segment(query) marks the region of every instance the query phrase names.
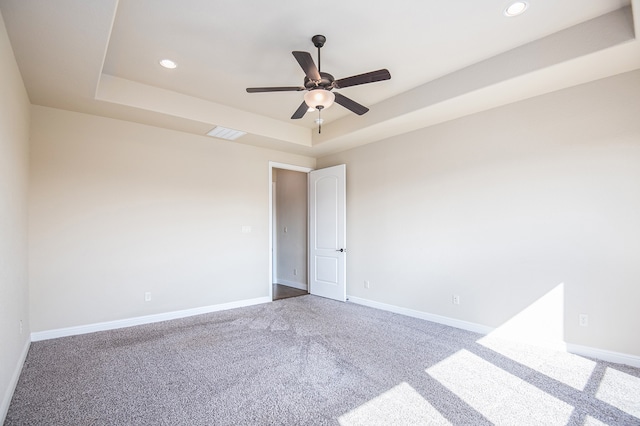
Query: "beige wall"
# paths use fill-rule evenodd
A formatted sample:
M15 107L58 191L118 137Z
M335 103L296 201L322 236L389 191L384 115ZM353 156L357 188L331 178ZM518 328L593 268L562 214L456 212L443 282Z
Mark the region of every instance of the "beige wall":
M0 423L4 419L27 346L29 342L27 263L27 205L29 118L29 101L11 48L2 17L0 14L0 191ZM21 320L23 325L22 334L20 328Z
M282 284L289 285L299 288L307 289L307 174L295 171L278 169L276 185L277 247L277 282ZM295 269L298 274L293 274Z
M640 70L477 114L317 160L318 168L347 163L348 294L356 297L494 327L502 325L546 295L563 283L564 302L560 328L566 342L640 356L640 342L635 331L640 323L640 119ZM579 313L589 314L589 327L578 326ZM461 305L452 305L452 294L460 295ZM369 280L372 288L365 290L362 281Z
M212 305L268 296L270 281L268 274L269 160L309 167L315 166L315 159L271 151L203 136L196 136L127 122L36 106L32 110L31 168L29 261L32 325L34 332ZM151 292L152 300L145 303L144 292ZM251 226L251 233L242 233L242 226Z

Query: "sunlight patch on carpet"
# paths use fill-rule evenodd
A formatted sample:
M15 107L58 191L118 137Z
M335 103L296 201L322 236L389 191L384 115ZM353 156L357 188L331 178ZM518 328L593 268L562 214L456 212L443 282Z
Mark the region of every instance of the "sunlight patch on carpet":
M584 426L607 426L607 424L600 421L590 416L586 416L585 423L584 421Z
M398 385L340 417L337 421L343 426L365 425L369 426L382 425L415 425L419 424L440 425L452 425L438 411L413 388L405 382Z
M527 344L491 336L487 336L476 342L483 346L518 363L530 368L546 376L580 391L584 390L596 366L596 362L577 355L538 347L533 348Z
M444 360L427 369L426 372L493 423L498 424L567 424L574 407L550 395L536 387L466 350L462 349Z
M595 397L627 413L640 419L640 378L625 373L611 368L607 367Z

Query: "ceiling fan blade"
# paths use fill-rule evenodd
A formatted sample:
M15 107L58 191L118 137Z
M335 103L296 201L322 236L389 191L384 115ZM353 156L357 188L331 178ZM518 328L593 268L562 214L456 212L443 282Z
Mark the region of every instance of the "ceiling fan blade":
M303 101L302 103L292 116L291 119L299 119L303 117L307 111L308 109L307 103Z
M334 92L335 96L335 102L350 110L359 115L363 115L370 110L366 107L339 93Z
M386 80L388 80L392 77L387 69L382 69L370 72L341 79L335 81L335 88L343 88L363 84Z
M310 53L301 51L293 51L292 53L298 62L308 78L313 81L319 81L321 78L320 74L316 66Z
M306 89L303 87L296 86L294 87L264 87L248 88L245 90L249 93L271 92L288 91L301 91Z

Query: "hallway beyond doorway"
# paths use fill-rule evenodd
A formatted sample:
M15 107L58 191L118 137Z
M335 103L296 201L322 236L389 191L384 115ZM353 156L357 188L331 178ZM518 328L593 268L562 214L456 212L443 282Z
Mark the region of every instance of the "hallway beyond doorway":
M273 300L276 300L300 296L308 294L307 290L303 290L279 284L273 284Z

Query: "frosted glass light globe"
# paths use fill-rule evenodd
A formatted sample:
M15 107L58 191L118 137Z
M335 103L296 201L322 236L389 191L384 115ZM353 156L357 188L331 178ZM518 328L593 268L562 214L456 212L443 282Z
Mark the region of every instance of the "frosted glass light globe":
M304 96L304 100L309 108L320 109L325 109L330 107L333 103L335 99L335 95L331 91L324 89L315 89L307 92Z

